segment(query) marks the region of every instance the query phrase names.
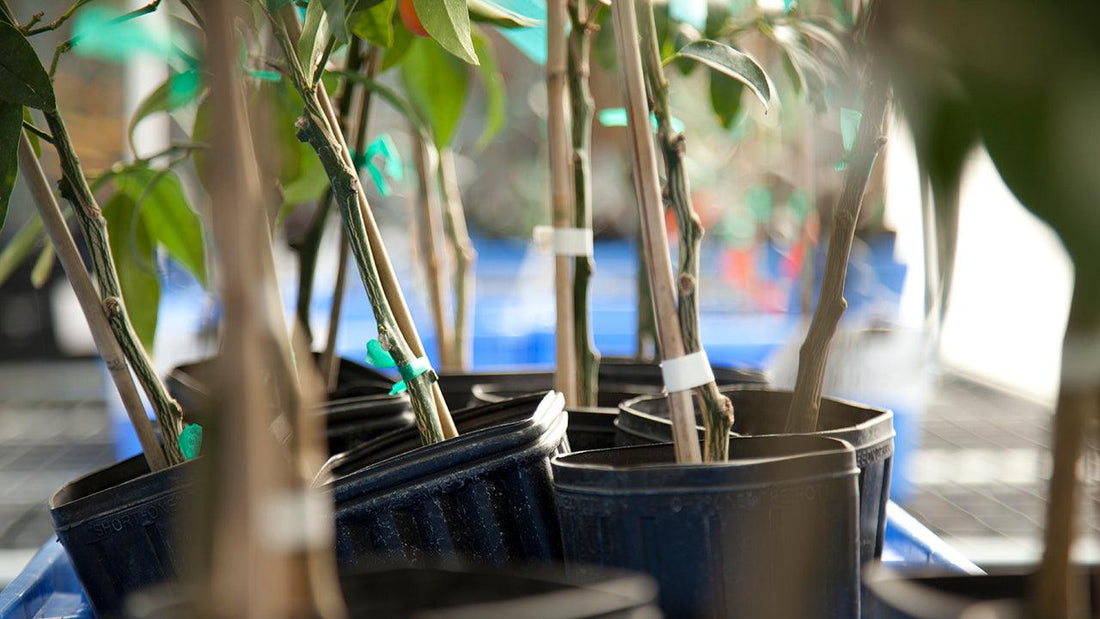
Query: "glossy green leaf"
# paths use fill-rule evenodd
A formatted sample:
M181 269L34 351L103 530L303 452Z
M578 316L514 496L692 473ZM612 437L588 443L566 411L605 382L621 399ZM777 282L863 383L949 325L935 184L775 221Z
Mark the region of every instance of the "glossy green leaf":
M0 230L3 229L7 214L11 195L18 173L18 166L17 155L22 132L23 114L23 107L18 104L2 101L0 105Z
M164 247L168 254L185 268L205 286L207 281L202 226L200 219L188 203L178 178L171 170L155 170L148 168L134 168L114 179L118 192L126 194L136 206L141 220L151 241Z
M750 56L722 43L705 39L692 42L680 49L674 57L693 59L728 77L736 80L748 87L767 109L770 105L773 88L771 81L761 66Z
M371 80L360 74L341 71L335 73L361 85L383 100L408 120L415 129L431 140L431 128L417 110L406 100L394 90L376 81Z
M473 36L474 43L480 63L478 72L486 94L485 126L477 144L478 148L484 148L504 127L507 121L507 95L503 77L500 71L492 46L487 38L476 31Z
M397 65L402 61L412 45L415 39L413 35L398 21L393 22L393 44L384 52L379 72L382 73Z
M392 47L395 41L393 19L397 4L397 0L384 0L372 7L359 10L352 15L351 31L357 36L375 45L386 48Z
M412 0L415 10L425 30L447 51L470 64L478 63L471 36L470 16L465 0Z
M345 42L348 40L347 19L344 0L312 0L312 4L320 3L323 7L329 32L337 41Z
M13 25L0 21L0 100L44 110L53 111L56 107L52 84L34 49L26 38Z
M468 67L430 40L421 39L413 44L401 66L401 76L410 103L431 128L436 144L441 147L449 145L453 139L461 119L469 87L469 72Z
M154 243L147 228L142 223L134 201L126 192L118 191L103 208L103 215L107 223L110 246L129 318L140 340L147 351L152 351L157 322L160 294L160 289L155 262Z
M299 61L308 78L312 83L314 76L318 73L317 69L323 61L330 33L324 3L318 0L309 3L298 44L297 52Z
M709 93L712 108L723 128L729 129L734 125L741 111L742 94L745 87L742 82L717 71L710 71L710 77Z
M199 73L191 71L174 75L169 78L140 102L131 119L127 129L127 134L131 149L134 153L138 152L134 140L134 134L137 127L144 119L159 112L171 112L184 106L195 100L201 91L201 79Z
M530 28L540 25L540 21L516 13L500 6L488 0L467 0L467 5L471 21L488 24L502 28L512 29L517 28Z

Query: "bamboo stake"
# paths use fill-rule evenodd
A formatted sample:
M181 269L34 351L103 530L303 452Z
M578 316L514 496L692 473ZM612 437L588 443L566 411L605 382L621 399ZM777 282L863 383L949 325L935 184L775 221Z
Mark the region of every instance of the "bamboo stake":
M341 313L343 303L347 277L346 273L349 256L349 246L346 234L341 227L339 234L338 264L330 311L328 332L326 336L326 344L321 357L320 367L323 375L326 393L330 393L336 388L338 379L340 362L336 352L337 339Z
M650 131L649 111L647 105L634 0L615 0L613 7L616 40L622 72L624 97L627 111L633 171L642 223L641 230L646 252L650 286L653 298L656 330L662 360L684 357L685 351L678 324L674 283L664 221L656 154ZM696 463L701 461L694 411L690 391L668 393L677 463Z
M439 151L440 163L440 178L443 192L444 214L444 230L449 243L455 266L453 281L455 312L453 346L458 369L464 371L470 367L472 353L473 309L476 281L474 271L477 255L468 231L454 159L454 153L448 147Z
M566 0L548 0L547 13L548 50L546 68L547 78L548 114L547 127L549 152L552 219L554 228L569 228L572 224L571 191L569 173L569 141L566 117L567 50L565 29L567 20ZM556 347L555 388L564 395L567 406L575 406L578 400L578 386L576 380L576 357L573 308L570 289L572 280L571 262L568 256L555 255Z
M436 336L442 370L453 371L458 369L453 356L453 339L450 321L445 308L444 287L444 270L442 266L438 240L441 234L442 218L435 182L438 166L435 149L431 147L426 139L413 130L417 163L418 194L417 205L419 214L417 231L420 243L420 254L427 282L429 303L436 329Z
M165 468L168 463L133 381L124 354L108 321L103 307L41 166L27 137L22 135L19 147L19 168L29 186L39 213L91 330L96 346L107 367L138 438L150 469L154 471Z
M379 342L392 354L399 368L409 364L417 357L404 337L394 308L402 304L396 302L391 306L380 271L381 265L375 259L375 251L385 257L385 248L375 248L364 215L371 213L348 148L339 129L335 114L321 84L314 85L309 82L297 60L295 41L299 35L300 28L293 6L283 7L280 20L268 13L285 60L290 64L292 78L306 105L305 115L298 121L298 138L312 145L329 177L336 202L340 209L346 232L378 324ZM442 420L451 421L447 408L437 408L437 400L443 399L431 371L406 381L422 440L427 444L443 440Z
M826 257L825 269L817 306L800 352L796 382L790 405L786 426L786 432L816 432L824 378L830 344L847 304L843 296L848 261L865 192L878 154L887 139L881 134L885 116L887 95L885 82L872 75L867 67L865 77L868 82L865 93L865 109L856 141L845 171L844 186L837 204Z
M592 125L595 105L590 88L590 60L593 36L597 29L596 20L604 5L597 1L590 9L587 0L570 0L568 6L571 28L568 39L568 77L572 119L572 153L574 197L573 226L591 231L593 215L591 183L591 147ZM595 268L592 256L575 256L573 267L573 307L577 402L581 406L597 406L599 354L594 345L590 322L589 294L590 282Z
M339 245L337 273L332 296L326 345L322 354L320 366L324 379L327 393L335 389L337 385L340 361L336 353L336 345L346 284L346 276L349 247L347 237L341 227ZM369 118L373 94L370 89L362 88L355 137L355 148L357 153L363 153L367 150ZM373 79L377 72L381 58L379 48L373 47L367 52L365 76L369 79ZM349 89L348 99L353 86L349 80L345 87Z
M184 461L177 442L182 425L182 412L178 404L168 393L133 328L124 304L122 292L109 243L106 222L85 177L63 119L57 110L47 111L43 113L51 132L65 182L74 202L74 210L83 232L109 323L126 358L153 407L164 440L163 445L169 465Z
M276 374L291 361L281 303L266 291L274 287L270 239L261 200L260 179L237 65L235 38L232 34L233 8L229 3L206 3L208 57L212 59L211 95L215 111L209 185L216 252L222 267L226 333L221 364L223 414L218 416L215 446L205 463L214 481L210 558L202 595L197 600L203 616L278 617L311 616L341 618L347 615L334 577L335 561L332 551L331 498L307 492L311 476L306 460L316 460L317 431L311 425L313 398L300 392L296 380L286 381L292 397L276 402L273 391L265 387L265 376ZM288 459L268 429L270 414L281 405L296 426L290 442Z
M692 353L703 350L699 326L698 283L700 276L701 241L705 231L691 201L691 192L684 159L686 140L683 134L673 130L670 100L670 86L663 72L660 48L651 0L642 0L641 36L642 57L654 113L658 122L658 142L662 151L667 180L665 197L677 218L679 243L678 260L678 312L680 332L684 343L685 352ZM705 427L705 460L710 461L728 461L729 434L734 418L734 409L729 399L720 393L715 382L711 381L696 389Z
M426 354L403 293L385 248L380 230L356 175L354 184L357 188L359 219L365 229L367 241L380 278L381 286L388 300L400 334L404 338L413 356L420 357ZM437 381L430 384L432 398L445 438L452 438L459 435ZM335 125L336 116L323 82L319 82L310 88L311 98L315 98L324 117L330 125ZM281 22L291 42L296 43L300 36L300 25L293 10L288 6L281 11ZM344 165L355 167L342 135L336 135L332 145L338 148L337 156L344 160ZM293 43L284 53L295 53Z

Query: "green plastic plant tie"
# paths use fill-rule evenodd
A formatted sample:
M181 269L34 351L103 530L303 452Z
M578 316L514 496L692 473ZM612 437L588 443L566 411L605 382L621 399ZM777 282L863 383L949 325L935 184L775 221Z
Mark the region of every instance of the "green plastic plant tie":
M367 342L367 362L374 367L383 368L395 368L397 365L391 354L383 348L380 342L376 338Z
M606 127L626 127L628 124L628 118L625 108L606 108L598 112L598 119L601 124ZM672 129L678 133L682 133L686 126L677 118L673 117L671 120ZM651 112L650 117L652 130L656 131L658 128L658 122L655 115Z
M180 433L178 439L178 445L182 454L186 460L191 460L198 456L201 449L203 438L203 429L201 425L197 423L192 423L185 427Z
M766 187L754 187L747 191L745 197L745 202L755 221L761 223L768 221L773 205L773 197L771 189Z
M172 75L169 84L169 106L173 108L179 108L196 99L199 95L201 91L201 74L197 71L186 71Z
M261 81L276 82L280 82L282 79L282 75L277 72L264 70L248 70L244 73L250 77Z
M842 107L840 110L840 127L843 147L845 151L850 153L854 146L855 140L858 133L862 117L862 112L850 108Z
M808 196L806 191L802 190L796 190L789 195L788 202L788 207L799 221L804 220L808 212Z
M368 145L366 152L361 155L352 152L352 157L356 167L367 170L379 192L384 197L390 195L391 189L386 179L388 177L396 181L401 181L404 177L404 165L397 147L388 133L384 133ZM375 162L379 158L383 159L381 169Z
M79 14L73 24L74 51L82 55L98 57L119 62L129 60L136 54L149 54L165 60L172 60L183 56L172 43L170 33L156 32L148 26L149 22L138 19L130 19L123 21L115 21L124 14L112 9L97 6L86 9Z
M793 0L784 0L784 12L785 14L789 14L791 10L793 2Z
M429 373L433 381L436 376L427 357L419 357L406 364L398 366L398 370L403 379L394 384L390 391L390 395L395 395L407 391L407 383L412 381L425 373Z

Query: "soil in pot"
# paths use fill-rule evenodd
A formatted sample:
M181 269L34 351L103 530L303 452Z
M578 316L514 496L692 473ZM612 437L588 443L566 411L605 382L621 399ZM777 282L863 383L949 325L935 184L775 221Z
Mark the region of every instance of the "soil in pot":
M574 565L593 564L647 572L658 581L661 610L673 617L858 617L860 609L857 501L857 470L853 448L840 440L814 436L732 437L728 463L699 465L675 465L672 444L640 446L582 452L556 457L553 462L555 491L566 560Z
M883 546L894 436L892 412L834 398L822 398L819 431L813 434L843 440L854 446L859 469L861 552L861 561L865 562L881 556ZM752 386L722 388L722 393L729 397L734 407L734 433L751 436L782 434L791 395L789 391L775 390ZM671 426L668 419L667 398L656 396L643 396L622 403L617 424L619 445L632 445L671 441ZM700 420L700 438L703 432Z
M63 486L50 500L50 511L58 538L66 550L88 598L100 616L111 616L121 610L126 595L177 577L183 566L183 549L177 546L173 527L192 490L196 461L191 461L151 473L143 456L139 455L77 479Z
M560 394L552 392L454 412L453 416L461 436L439 443L422 447L416 430L405 430L390 434L330 461L334 479L337 555L343 565L355 566L383 557L402 560L462 558L484 563L554 560L562 556L557 518L553 503L549 458L566 448L565 435L567 421Z

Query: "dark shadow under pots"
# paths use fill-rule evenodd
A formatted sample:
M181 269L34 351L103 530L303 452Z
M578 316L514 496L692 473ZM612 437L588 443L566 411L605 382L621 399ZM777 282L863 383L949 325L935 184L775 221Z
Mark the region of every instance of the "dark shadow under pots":
M658 581L661 610L674 617L859 617L858 534L855 455L852 447L839 440L812 436L732 437L729 463L694 465L675 465L671 444L628 447L568 454L553 459L554 485L566 560L574 565L593 564L647 572Z
M883 546L894 438L893 412L838 399L822 398L819 431L813 434L842 440L854 446L859 469L861 552L861 561L865 562L881 556ZM783 433L791 392L751 386L722 388L722 393L729 397L734 407L734 433L751 436L777 435ZM619 444L632 445L671 441L671 427L668 417L667 398L660 396L643 396L622 403L617 423Z
M549 459L565 446L566 417L560 395L552 392L454 412L454 419L461 436L422 448L416 430L406 430L388 435L334 459L330 464L336 481L330 482L335 494L337 553L342 564L353 566L382 556L392 559L463 558L492 563L553 560L561 556L557 519L553 504Z

